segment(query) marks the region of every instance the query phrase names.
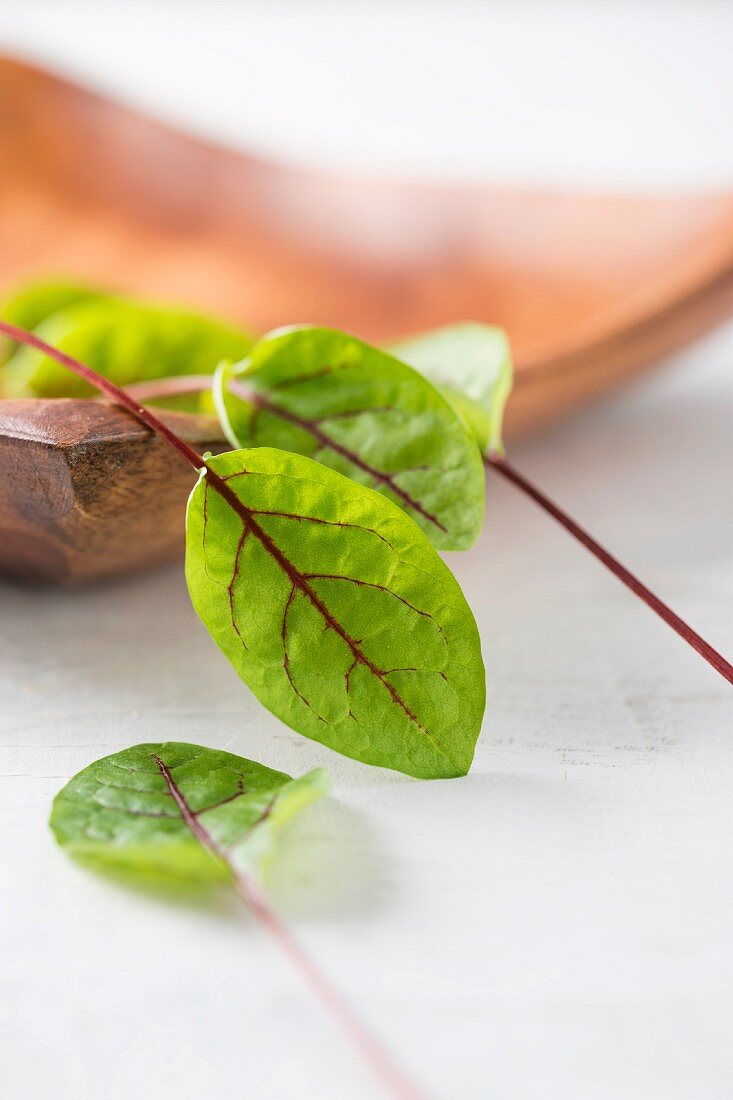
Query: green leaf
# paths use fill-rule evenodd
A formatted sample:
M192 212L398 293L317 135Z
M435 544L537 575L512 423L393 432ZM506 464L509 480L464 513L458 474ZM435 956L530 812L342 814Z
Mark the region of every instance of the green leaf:
M72 778L54 800L50 823L57 840L74 858L99 869L143 877L164 877L184 883L204 884L230 880L234 873L252 873L270 858L282 825L302 808L328 791L327 773L318 768L297 780L232 753L179 742L138 745L95 761Z
M100 297L100 293L92 288L67 280L44 280L23 285L11 292L0 305L0 318L12 324L28 330L33 330L52 313L81 301ZM5 362L12 353L16 345L7 338L3 338L0 347L0 363Z
M502 429L504 411L512 386L513 369L509 344L505 332L499 328L477 323L461 323L438 328L393 344L389 351L431 379L451 401L475 436L483 453L503 452Z
M75 858L93 869L159 889L170 885L208 891L224 883L234 889L301 978L313 997L330 1016L389 1096L414 1097L421 1095L389 1053L309 955L274 909L255 874L270 857L281 826L302 808L327 793L328 779L320 768L297 780L231 753L173 741L161 744L142 744L96 761L73 777L54 800L50 825L59 843Z
M22 285L14 290L5 298L0 306L0 316L9 323L31 330L35 328L51 314L78 302L105 296L103 292L88 286L69 280L60 279L34 282Z
M193 605L220 648L262 703L292 728L355 759L427 778L457 776L468 772L484 712L485 686L477 625L456 581L417 525L387 498L305 457L267 448L231 452L212 458L190 498L187 517L186 575Z
M105 297L75 303L46 317L36 328L36 334L65 353L81 360L121 386L167 376L212 373L220 359L244 356L251 345L251 337L231 326L186 310L151 305L120 298ZM55 361L34 349L23 347L14 353L6 366L7 392L15 396L31 395L40 397L89 396L95 391Z
M381 492L403 508L440 549L467 549L479 535L483 517L485 485L481 461L473 439L451 406L421 375L388 354L342 332L324 328L300 327L273 333L256 343L243 363L222 365L215 380L215 400L225 433L235 447L271 446L305 455Z

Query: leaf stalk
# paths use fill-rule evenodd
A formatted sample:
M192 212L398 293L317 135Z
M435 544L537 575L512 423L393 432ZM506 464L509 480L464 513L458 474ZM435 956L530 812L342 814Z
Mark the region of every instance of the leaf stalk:
M562 526L668 625L727 681L733 685L733 665L562 509L518 471L504 455L494 452L484 458L485 466L495 470L536 503ZM127 392L96 371L56 348L29 331L0 320L0 332L12 339L42 352L66 367L93 386L115 403L128 410L140 421L165 440L196 470L206 469L208 478L238 513L242 510L237 498L200 455L174 432L148 408L139 403L135 396L165 396L159 384L151 383L146 393L145 384L133 388L133 394ZM202 379L194 375L186 388L181 389L183 379L173 379L169 392L193 392L202 388Z
M733 666L689 625L564 511L509 463L505 456L494 453L484 458L486 466L494 470L533 500L582 544L624 584L649 607L726 680L733 685Z
M427 1100L426 1096L409 1081L387 1051L366 1026L348 1002L308 955L270 905L268 897L255 879L248 875L235 874L235 886L248 908L299 972L313 994L359 1052L376 1079L380 1080L387 1093L396 1100Z
M0 331L14 341L21 343L40 351L65 367L97 389L112 401L131 412L136 418L169 443L194 469L199 470L206 465L202 457L151 411L143 406L132 396L98 372L56 348L34 334L10 323L0 320Z
M154 758L186 825L201 845L210 852L228 868L234 887L253 915L299 972L312 993L359 1053L374 1076L394 1100L428 1100L425 1096L410 1082L388 1052L366 1026L348 1002L309 956L271 906L267 895L254 877L238 868L227 850L218 843L192 810L168 767L160 757L155 754Z

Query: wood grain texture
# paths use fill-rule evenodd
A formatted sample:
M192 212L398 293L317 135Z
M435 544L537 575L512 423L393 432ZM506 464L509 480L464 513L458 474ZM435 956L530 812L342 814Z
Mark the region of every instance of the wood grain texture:
M182 554L185 501L196 476L165 443L120 409L98 401L56 399L3 401L0 430L0 570L26 580L43 580L65 585L99 579L156 565ZM167 413L163 418L191 444L202 450L220 448L216 423L209 418Z
M340 327L377 342L444 322L472 319L498 323L508 330L516 356L516 388L508 409L507 432L510 441L605 392L714 325L733 311L733 195L726 193L689 197L572 195L472 186L411 185L293 170L245 156L187 136L26 64L0 58L0 289L40 275L70 275L128 291L209 309L259 330L308 320ZM4 516L11 518L0 552L0 569L67 582L161 561L181 544L178 507L164 507L151 528L135 526L156 498L156 473L169 475L172 463L127 419L128 439L104 438L64 447L40 442L52 410L38 404L39 424L26 426L27 440L12 434L13 408L0 402L4 464L15 476L2 487ZM59 419L70 407L62 404L53 416L55 432L65 433ZM108 514L101 504L105 491L110 495ZM179 472L181 500L187 476Z
M527 431L619 383L728 315L733 308L733 193L688 196L563 194L482 186L433 186L326 175L275 165L192 138L28 65L0 59L0 246L4 258L0 287L43 272L70 274L133 291L209 308L261 331L285 323L310 321L338 326L377 342L445 322L474 318L506 327L517 357L517 387L508 415L509 435Z

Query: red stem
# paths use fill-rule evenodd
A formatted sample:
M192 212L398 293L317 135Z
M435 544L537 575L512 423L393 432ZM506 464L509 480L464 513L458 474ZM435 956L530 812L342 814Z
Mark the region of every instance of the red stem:
M255 916L299 970L314 994L359 1052L394 1100L427 1100L404 1076L396 1063L363 1023L346 1000L312 961L271 908L265 894L253 879L236 871L210 836L195 818L165 765L156 757L158 765L185 820L196 837L231 867L236 888ZM241 510L241 503L217 474L207 467L205 460L184 442L150 411L142 406L130 395L94 370L55 348L31 333L0 320L0 331L15 341L34 347L71 370L115 402L127 409L139 420L163 438L188 462L196 469L207 468L207 477L237 512Z
M597 558L623 583L654 611L722 676L733 685L733 665L729 662L568 515L513 467L504 456L493 454L484 458L486 466L494 469L520 489L556 520ZM94 370L24 329L0 320L0 331L13 340L41 351L69 369L118 404L127 409L139 420L163 438L197 471L205 467L213 486L240 512L239 501L214 471L209 469L204 459L170 429L152 412L137 402L135 398ZM188 392L200 388L200 379L192 376ZM141 384L136 390L139 394L145 385ZM179 394L181 382L176 380Z
M131 384L125 387L126 393L141 402L180 396L211 390L212 384L212 375L185 375L183 376L174 376Z
M113 402L124 407L149 428L165 439L194 469L199 470L206 465L202 457L172 431L153 413L141 405L129 394L96 371L44 341L32 333L16 326L0 320L0 331L13 340L38 350L67 368L104 394Z
M247 906L299 971L312 992L358 1050L375 1075L382 1083L388 1094L396 1100L426 1100L425 1096L406 1078L399 1067L354 1011L348 1002L310 958L270 906L268 898L257 882L249 876L235 873L236 887Z
M597 558L623 583L640 598L721 675L733 685L733 666L695 631L570 517L521 474L502 456L494 454L484 458L486 465L498 471L501 475L520 489L556 520Z
M234 886L251 912L297 969L316 998L360 1053L368 1067L394 1100L426 1100L425 1096L405 1077L399 1067L361 1020L351 1006L308 955L271 907L266 894L255 879L237 868L227 849L222 847L194 813L168 767L158 755L153 756L186 825L202 846L210 851L229 868Z
M29 332L19 327L0 320L0 331L14 340L41 351L99 390L112 401L127 409L140 421L164 439L197 471L206 470L207 481L225 499L246 525L252 527L254 522L248 511L222 478L209 466L206 460L169 428L149 409L143 406L124 390L96 371Z

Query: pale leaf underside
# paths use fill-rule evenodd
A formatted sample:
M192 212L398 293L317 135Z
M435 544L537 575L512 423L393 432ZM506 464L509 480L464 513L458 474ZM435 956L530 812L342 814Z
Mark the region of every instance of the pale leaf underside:
M192 882L216 882L246 870L251 871L271 852L278 827L302 806L323 794L328 785L323 771L312 772L298 780L231 753L183 743L142 744L96 761L73 778L56 798L50 823L60 843L79 859L115 870Z
M513 371L510 347L506 334L498 327L473 322L460 322L439 327L402 340L392 346L391 352L431 380L453 404L475 436L483 453L503 452L502 433L504 410L512 388Z

